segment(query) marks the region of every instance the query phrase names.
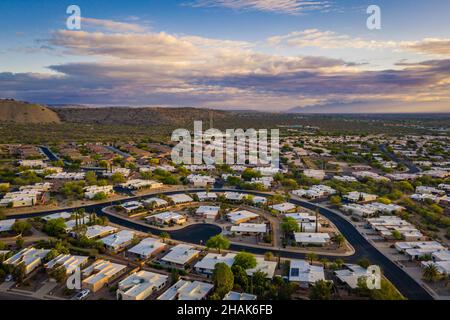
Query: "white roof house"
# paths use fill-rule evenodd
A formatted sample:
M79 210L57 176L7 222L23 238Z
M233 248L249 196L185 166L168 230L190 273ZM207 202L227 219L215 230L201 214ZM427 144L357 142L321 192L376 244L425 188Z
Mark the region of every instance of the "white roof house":
M120 184L121 187L127 189L137 189L146 188L155 189L163 187L163 184L159 182L151 180L135 179L131 179L124 183Z
M323 245L329 242L330 241L330 237L328 233L316 233L300 232L298 233L294 233L295 241L300 244L309 245L307 244L319 245Z
M176 204L187 203L194 201L193 200L189 195L185 194L176 194L175 195L171 195L167 196Z
M197 257L200 253L200 251L195 249L194 247L186 244L179 244L176 246L171 248L168 254L165 255L161 260L166 263L175 265L179 266L183 266L191 261Z
M411 259L416 259L422 256L431 255L435 252L448 250L440 243L436 241L413 241L411 242L396 242L395 247L399 252L404 253Z
M144 238L140 243L133 247L128 250L128 252L138 256L139 257L143 259L146 259L152 256L152 255L166 247L166 244L163 243L157 239L151 238Z
M12 230L12 227L16 221L16 219L7 219L5 220L0 220L0 233L3 232L7 232Z
M292 194L302 197L311 198L309 199L314 199L328 196L337 193L335 192L337 191L332 188L325 185L315 185L307 189L301 189L292 191Z
M85 173L83 172L57 172L59 173L55 173L45 176L45 179L64 180L81 180L85 179Z
M286 203L277 204L270 206L270 208L281 213L284 213L289 212L296 209L296 206L293 204L288 202L284 202Z
M138 209L142 208L143 206L142 202L138 201L129 201L119 205L128 213Z
M307 212L300 212L296 213L291 213L285 214L285 217L289 217L294 219L298 222L306 223L311 222L315 222L316 220L316 216L311 214Z
M142 270L132 274L123 280L119 282L118 286L117 295L117 300L144 300L149 297L153 293L161 289L167 284L168 276L152 272Z
M156 299L161 300L200 300L204 299L213 288L214 286L213 284L197 281L193 281L193 282L181 279Z
M289 277L289 281L294 282L299 282L301 285L306 286L311 285L320 280L325 280L324 269L322 266L315 266L311 264L304 260L291 260L290 263Z
M395 231L401 234L404 240L409 241L422 240L423 234L410 223L404 220L397 216L381 216L378 218L366 219L371 228L377 231L381 235L385 238L389 239L393 238L393 232Z
M169 205L167 204L169 203L165 200L160 198L154 197L149 198L141 201L143 202L141 203L148 204L155 203L156 208L157 207L161 207Z
M71 219L72 213L68 212L58 212L53 214L52 214L42 217L43 220L47 221L55 219L59 219L61 218L65 220Z
M325 176L325 172L324 170L306 169L308 170L304 170L303 174L307 177L320 180L323 180Z
M220 207L218 206L201 206L196 210L196 214L199 215L200 215L207 219L213 220L218 216L220 209Z
M358 288L358 280L362 277L366 277L367 275L367 269L364 268L358 265L352 264L346 264L346 269L338 270L334 271L334 273L339 280L343 283L344 283L352 289L354 289Z
M265 234L267 231L267 225L264 223L259 224L253 223L240 223L242 224L231 226L231 227L230 231L233 232L244 233Z
M223 299L223 300L236 301L245 301L256 300L257 298L257 296L252 294L247 293L243 293L231 291L225 295Z
M234 224L239 224L256 218L260 216L259 215L255 213L245 210L240 210L238 211L232 212L227 214L227 219Z
M268 276L265 277L272 279L274 276L277 264L277 262L273 261L266 261L264 258L260 257L256 257L256 260L257 264L255 268L247 269L246 271L247 275L252 276L255 272L259 271L264 273Z
M25 191L10 192L6 193L0 201L0 206L7 207L7 206L16 207L22 207L33 206L38 203L38 198L41 192L33 190L23 190Z
M164 212L148 216L145 219L149 221L154 221L159 224L168 224L173 223L178 224L182 224L186 222L186 217L183 215L175 212L169 211L165 211L167 212Z
M89 266L82 271L82 275L84 279L82 283L83 288L87 288L94 292L95 292L102 288L105 284L114 279L119 275L126 271L126 266L124 265L113 263L109 261L103 260L96 260L93 264Z
M112 234L118 231L118 229L114 227L108 226L95 225L87 227L86 231L84 235L85 236L89 239L92 239L105 236L106 235Z
M245 195L243 193L233 192L225 192L224 195L225 199L232 201L242 201Z
M212 274L216 264L219 263L224 263L230 267L233 265L236 254L234 253L228 253L224 255L212 253L208 253L202 260L198 261L195 265L195 270L198 272L208 274Z
M126 230L122 230L117 233L113 234L101 239L100 241L103 242L108 250L115 251L122 249L131 243L134 238L135 234L135 232L134 231Z
M28 274L41 265L43 260L50 251L51 250L40 249L36 249L32 247L22 249L20 252L19 252L12 256L10 258L3 262L6 265L11 265L16 266L23 262L25 266L25 273Z
M450 261L450 250L445 250L441 251L434 252L432 253L432 257L433 261Z
M29 168L38 167L43 167L43 168L47 167L47 165L43 160L39 159L33 160L35 159L30 160L26 159L27 160L19 160L18 163L20 166L25 167L31 167Z
M47 263L43 266L47 269L51 269L56 266L60 266L64 268L65 269L67 274L72 274L77 268L81 268L82 266L88 262L89 257L85 256L78 256L67 254L61 254L55 258Z
M341 210L345 212L348 212L355 216L364 217L368 217L372 216L376 214L377 210L376 208L358 204L352 203L348 204L345 204L341 206Z
M191 184L192 183L195 186L206 186L210 184L214 184L215 180L215 178L210 176L204 175L190 174L192 175L187 176L187 178Z
M266 197L258 196L253 196L251 201L252 201L253 204L263 204L267 203L267 199Z
M32 185L26 185L19 187L20 192L21 191L24 191L31 190L39 192L45 192L50 190L53 185L52 183L48 182L43 182L41 183L36 183Z
M364 193L364 192L363 192L354 191L350 192L346 195L343 196L343 198L351 202L366 202L375 201L378 197L377 195Z
M197 195L199 199L199 201L217 200L217 194L213 192L198 192Z
M84 197L88 199L93 199L97 194L102 193L103 193L108 196L114 192L113 185L99 186L93 185L95 186L89 186L84 189L85 192Z

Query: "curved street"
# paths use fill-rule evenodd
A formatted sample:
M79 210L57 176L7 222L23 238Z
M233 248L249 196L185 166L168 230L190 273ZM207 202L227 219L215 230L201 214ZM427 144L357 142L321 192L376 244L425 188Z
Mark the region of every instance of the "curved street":
M346 257L340 257L326 256L330 259L338 258L350 263L355 263L362 258L368 258L372 264L379 265L387 278L391 281L404 296L411 300L429 300L434 298L418 283L412 278L400 267L385 256L360 234L358 230L349 222L331 209L323 207L321 205L297 199L289 199L291 203L313 210L319 209L320 214L330 220L339 230L356 251L354 255ZM94 212L99 215L107 215L111 222L122 226L140 231L157 235L164 231L162 230L136 223L128 219L119 217L114 215L105 214L102 210L105 206L118 205L123 202L147 198L151 195L142 195L116 201L79 207L84 209L88 212ZM221 228L215 225L209 224L195 224L178 230L166 231L175 240L197 244L204 243L208 238L221 232ZM292 258L305 259L305 253L284 251L266 248L257 248L243 244L232 244L230 249L235 251L244 250L256 254L263 254L269 251L275 251L274 254L284 258ZM23 219L47 215L53 213L65 211L64 209L42 212L28 213L15 215L14 218L19 219ZM212 188L211 192L239 192L262 196L268 196L270 193L222 188ZM188 189L184 190L168 191L158 193L168 195L182 193L191 193L204 191L204 189Z

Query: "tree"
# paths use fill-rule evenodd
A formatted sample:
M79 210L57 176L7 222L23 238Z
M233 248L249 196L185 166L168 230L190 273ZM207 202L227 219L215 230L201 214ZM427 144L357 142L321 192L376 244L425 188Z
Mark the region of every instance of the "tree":
M334 262L338 268L341 268L343 266L344 262L342 259L336 259Z
M233 273L228 265L224 263L217 263L215 266L212 277L215 289L215 293L219 295L221 299L230 291L233 289L234 283L234 277Z
M108 197L106 193L102 191L103 192L96 193L92 199L95 201L98 201L107 199Z
M86 183L91 186L96 184L97 182L97 177L95 173L96 172L91 171L87 171L89 172L86 172L85 179Z
M438 280L439 278L439 272L435 264L431 263L428 263L425 267L422 272L423 279L427 281L434 282Z
M274 254L271 252L266 252L264 255L266 261L272 261L274 258Z
M335 206L340 206L342 203L341 197L337 195L335 195L330 197L330 203Z
M63 283L67 276L67 273L65 268L59 264L56 264L50 271L50 276L58 282L61 283Z
M402 234L397 230L393 230L392 233L393 238L396 240L402 240L403 238Z
M20 284L22 283L25 278L26 274L26 267L24 262L20 262L13 270L12 273L13 278Z
M244 170L241 175L244 180L249 181L253 178L259 178L261 177L261 173L253 169L249 168L248 168Z
M234 281L235 285L238 285L242 290L247 291L248 291L250 281L245 269L238 265L233 265L232 268L231 267L234 277Z
M44 259L44 260L48 262L54 259L59 256L59 252L55 249L51 249L47 254Z
M309 295L310 299L315 300L329 300L331 297L333 285L333 284L334 283L323 280L318 280L312 287Z
M0 250L4 250L5 249L5 245L4 242L0 241Z
M307 252L306 257L310 262L312 264L315 259L316 261L318 257L317 254L316 254L312 252L309 253L308 254Z
M111 180L114 184L118 184L126 182L126 177L125 179L124 175L119 172L114 173L111 177Z
M256 267L257 263L255 256L253 254L246 252L239 252L235 257L235 259L233 265L239 266L243 268L244 270L251 269Z
M285 217L282 222L281 224L281 228L286 235L290 233L297 232L301 231L300 230L300 228L297 222L294 218L290 217Z
M24 245L24 241L22 237L20 236L18 237L17 237L16 241L16 245L18 248L22 248Z
M366 269L370 266L371 262L366 258L363 258L358 261L358 265L359 265L364 268Z
M170 238L170 234L166 232L161 232L159 236L162 240L164 244L166 240Z
M20 220L18 221L16 221L12 226L12 230L16 233L20 235L23 235L28 233L31 229L31 224L26 221Z
M108 163L107 161L103 160L102 160L98 162L98 166L103 168L107 168L109 164Z
M221 249L228 249L230 246L230 242L228 239L221 235L217 235L212 237L206 241L206 246L207 248L211 248L218 249L219 253L221 252Z
M345 239L343 235L341 234L337 234L333 239L340 248L345 242Z
M66 224L64 219L63 218L60 218L56 219L52 219L47 222L44 226L43 231L49 235L50 236L58 237L59 236L65 232L66 228Z

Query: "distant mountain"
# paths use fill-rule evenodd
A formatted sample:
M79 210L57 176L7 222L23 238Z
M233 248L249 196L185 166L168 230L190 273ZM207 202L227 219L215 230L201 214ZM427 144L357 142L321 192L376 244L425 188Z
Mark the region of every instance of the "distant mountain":
M225 111L190 108L171 108L149 107L134 108L126 107L112 107L82 108L78 107L74 108L65 107L63 108L54 108L52 109L59 117L63 122L82 123L94 123L112 125L120 124L123 125L161 125L184 126L191 123L195 120L201 120L205 123L209 123L210 115L216 121L220 121L229 117L230 113Z
M44 106L36 104L32 104L27 102L18 101L11 99L0 99L0 121L8 122L21 123L60 123L60 118L55 112Z
M341 113L357 113L370 111L370 107L367 111L367 107L364 103L356 102L350 103L336 103L320 105L316 105L301 107L295 107L285 112L288 113L293 113L316 114Z

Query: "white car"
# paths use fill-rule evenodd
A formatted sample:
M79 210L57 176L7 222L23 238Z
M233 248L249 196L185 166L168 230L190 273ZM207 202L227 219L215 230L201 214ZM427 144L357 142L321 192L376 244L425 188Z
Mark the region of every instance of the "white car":
M10 274L6 276L4 281L7 282L12 282L14 280L12 275Z
M84 289L82 290L75 295L72 299L73 300L82 300L86 299L89 294L90 294L90 290L88 289Z

